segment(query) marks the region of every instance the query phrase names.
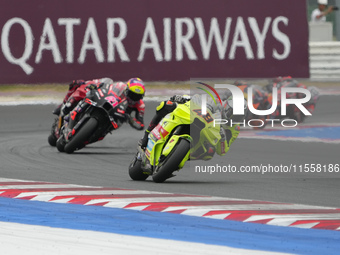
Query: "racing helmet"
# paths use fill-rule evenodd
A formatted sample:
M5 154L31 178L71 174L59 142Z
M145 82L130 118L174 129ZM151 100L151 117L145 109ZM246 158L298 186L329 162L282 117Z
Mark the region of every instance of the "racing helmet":
M128 80L127 84L126 95L129 100L134 101L138 101L144 97L145 93L145 89L144 82L139 78L132 78Z

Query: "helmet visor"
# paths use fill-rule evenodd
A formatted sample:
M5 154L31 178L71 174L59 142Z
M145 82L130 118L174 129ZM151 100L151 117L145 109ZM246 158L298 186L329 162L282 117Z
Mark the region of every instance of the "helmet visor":
M127 97L133 101L138 101L143 98L143 94L138 94L133 92L129 90L127 93Z

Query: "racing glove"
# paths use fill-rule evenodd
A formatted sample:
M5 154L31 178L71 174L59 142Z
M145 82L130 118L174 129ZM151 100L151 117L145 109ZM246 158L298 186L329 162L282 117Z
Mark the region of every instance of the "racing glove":
M170 101L178 103L183 104L190 100L190 97L189 96L175 95L171 97L170 100Z

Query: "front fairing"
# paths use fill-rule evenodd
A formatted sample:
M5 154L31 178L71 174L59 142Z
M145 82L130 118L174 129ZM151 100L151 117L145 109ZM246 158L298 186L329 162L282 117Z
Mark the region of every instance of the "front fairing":
M166 115L160 122L151 132L149 135L149 138L145 153L151 164L152 165L157 165L160 156L165 145L169 140L171 136L175 133L175 131L181 127L187 127L188 133L189 135L190 115L190 103L188 102L184 104L179 104L174 111Z

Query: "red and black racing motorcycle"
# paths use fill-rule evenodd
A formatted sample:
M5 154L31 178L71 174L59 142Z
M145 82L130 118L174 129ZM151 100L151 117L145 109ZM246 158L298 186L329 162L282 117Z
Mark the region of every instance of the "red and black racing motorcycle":
M314 112L317 102L320 96L319 90L315 87L308 87L289 76L285 77L279 77L275 78L272 82L265 87L267 90L269 95L268 97L269 105L272 105L272 95L273 87L277 87L277 93L278 103L276 111L269 117L272 119L278 119L282 120L286 118L295 120L299 123L303 123L306 117L301 111L295 104L291 104L287 105L286 115L281 115L281 106L280 108L281 103L280 99L281 99L282 88L287 87L300 88L307 89L311 92L311 97L309 101L303 104L303 105L310 113ZM306 96L302 93L286 93L286 99L298 99L303 98Z
M60 128L59 137L56 143L57 149L61 152L72 153L76 150L80 150L88 144L96 142L103 139L111 131L120 127L125 122L126 118L125 111L128 105L126 98L122 98L117 95L113 84L103 84L97 88L90 90L87 95L75 108L69 115L64 117L64 125Z

